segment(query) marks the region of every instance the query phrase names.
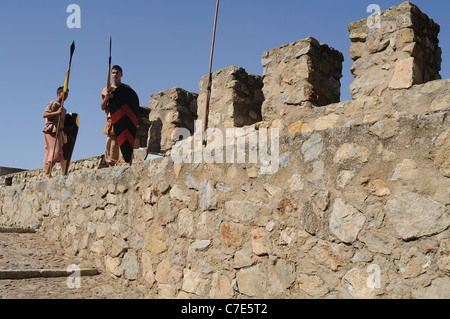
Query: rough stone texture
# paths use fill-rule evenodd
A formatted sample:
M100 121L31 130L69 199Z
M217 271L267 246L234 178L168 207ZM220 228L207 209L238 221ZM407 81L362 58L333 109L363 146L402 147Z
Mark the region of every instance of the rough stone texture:
M262 91L263 84L260 76L247 73L243 68L235 66L230 66L212 73L212 83L209 110L208 123L208 128L219 128L223 133L225 128L240 127L253 124L262 120L261 109L261 105L264 99ZM198 99L199 110L198 113L198 119L204 121L206 100L207 92L208 76L203 76L199 84L200 92Z
M385 208L387 216L393 226L400 235L405 240L413 239L427 235L432 235L447 229L450 224L450 217L448 213L448 209L442 204L433 200L427 196L419 195L415 193L406 192L400 194L394 199L388 201Z
M118 167L94 170L69 176L20 184L0 188L0 225L34 227L49 240L59 243L66 251L86 259L101 271L127 281L131 287L142 285L149 297L160 298L192 297L261 298L400 298L445 297L448 290L449 257L449 180L432 160L436 140L447 130L449 123L448 110L424 115L398 118L399 130L388 140L371 133L372 123L349 127L338 127L309 134L281 137L280 153L291 152L290 161L274 175L257 175L261 182L253 183L250 189L241 187L250 180L245 171L255 164L183 164L178 177L170 157L135 163L131 168ZM397 167L413 155L416 168L431 178L424 179L421 174L406 174L400 179L390 180ZM366 145L368 157L350 156L336 163L334 159L344 145ZM202 183L215 192L215 209L208 205L200 207L199 199ZM316 180L307 179L316 162L322 162L327 171ZM372 264L380 268L380 289L367 286L375 273L369 271ZM373 181L384 181L391 194L374 194ZM385 153L380 151L379 143L386 152L396 152L389 161L384 160ZM230 166L238 170L232 179L228 177ZM170 210L171 218L164 218ZM296 179L303 181L300 188Z
M149 152L164 152L170 149L175 141L179 139L177 128L186 128L192 135L194 131L194 122L197 118L197 101L198 95L177 87L171 89L153 94L149 103L149 107L151 110L149 117L150 125L148 136L148 148Z
M335 201L329 223L330 231L335 235L341 240L346 243L350 243L354 242L365 221L365 218L363 214L350 205L345 204L339 197Z
M286 114L291 114L304 105L311 105L321 106L340 101L340 79L342 75L343 54L325 44L320 43L315 39L311 37L305 39L264 52L262 62L264 69L263 77L264 85L263 89L265 99L262 106L263 118L266 121L282 118Z
M17 184L21 183L34 182L43 179L44 172L44 168L40 168L40 169L21 171L19 173L15 173L1 176L0 181L0 186L4 186L8 184ZM98 168L104 168L104 155L72 161L69 168L69 175L78 174L91 171ZM134 161L140 162L144 160L147 154L147 147L134 150ZM61 176L61 165L56 165L53 170L52 176ZM124 164L122 157L118 164L119 166Z
M450 284L450 187L449 106L450 80L435 80L408 88L386 89L378 96L361 96L357 100L334 103L321 107L303 106L274 119L253 124L252 128L280 127L278 169L271 174L261 174L262 163L174 163L172 156L143 161L147 150L129 167L99 168L99 157L74 163L72 172L67 178L56 174L52 180L42 180L42 170L23 172L2 177L0 185L0 226L34 228L49 241L56 243L68 253L85 260L114 281L145 292L147 298L449 298ZM353 56L358 56L373 35L351 32ZM406 26L397 31L387 32L410 45L415 30ZM416 8L407 3L389 12L409 12L413 26L417 18ZM381 42L372 48L374 55L389 50L390 43ZM385 62L394 65L400 58L389 54ZM280 96L284 90L275 87L269 95ZM433 39L429 38L428 50L438 50ZM416 52L416 47L408 47L407 51ZM428 33L436 31L431 23ZM428 69L438 69L427 62ZM410 23L399 17L399 23ZM215 102L221 104L217 94Z
M263 121L254 125L256 128L265 127L279 128L280 135L293 135L299 133L307 133L329 129L335 127L346 127L366 123L373 123L370 133L378 136L383 139L388 139L397 134L399 127L396 119L403 116L423 114L425 108L430 112L443 111L449 105L450 79L432 81L419 85L415 85L408 89L384 90L381 96L362 96L355 100L339 102L320 107L305 106L297 109L291 113L285 113L274 120ZM440 154L438 160L442 162L443 170L448 169L449 161ZM448 146L448 134L444 132L438 143Z
M134 148L136 149L143 148L147 148L148 142L148 137L150 125L149 117L150 113L150 108L146 107L140 107L139 109L138 120L138 125L136 135Z
M348 28L352 44L349 51L354 63L351 70L355 78L354 82L350 86L352 97L357 99L363 96L380 96L385 89L404 89L412 86L441 78L439 74L441 66L441 50L438 45L438 34L441 28L417 7L409 2L405 2L396 7L392 7L375 15L350 24Z

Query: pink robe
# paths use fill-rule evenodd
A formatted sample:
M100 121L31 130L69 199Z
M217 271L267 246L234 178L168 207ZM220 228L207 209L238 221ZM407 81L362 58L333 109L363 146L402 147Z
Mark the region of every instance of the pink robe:
M44 141L45 151L44 164L51 163L52 161L53 151L54 155L53 163L59 163L64 160L63 152L62 135L61 133L63 129L64 125L64 120L66 115L66 111L63 106L63 111L61 115L60 128L60 134L58 134L58 139L56 142L56 133L58 121L58 117L51 118L47 118L46 121L45 126L43 130L44 134ZM51 113L56 112L61 106L60 102L55 101L51 101L48 105L45 111ZM56 150L55 147L55 141L56 143Z

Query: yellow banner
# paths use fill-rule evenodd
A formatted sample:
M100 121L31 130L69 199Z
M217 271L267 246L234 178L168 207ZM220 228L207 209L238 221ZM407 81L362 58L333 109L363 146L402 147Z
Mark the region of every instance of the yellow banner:
M71 67L69 64L69 68L67 73L65 82L64 87L64 92L66 93L68 92L69 80Z

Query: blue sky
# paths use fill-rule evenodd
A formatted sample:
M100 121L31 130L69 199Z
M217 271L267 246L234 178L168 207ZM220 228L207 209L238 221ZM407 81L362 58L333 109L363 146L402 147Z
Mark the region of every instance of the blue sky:
M102 132L105 125L105 115L100 109L100 93L106 84L109 43L109 36L113 37L113 64L120 64L124 70L123 82L132 86L138 94L142 106L147 106L152 94L175 87L198 93L200 78L208 73L215 0L132 0L128 1L106 0L18 0L0 2L0 59L1 67L0 166L30 169L43 168L44 144L42 129L44 125L43 113L49 101L54 100L56 87L63 85L68 65L70 44L75 41L76 49L72 64L69 99L65 103L66 110L79 114L81 118L80 130L72 160L103 154L106 138ZM293 0L221 0L213 65L213 71L232 65L243 67L249 73L262 75L261 57L264 51L311 36L342 52L345 58L341 83L341 100L350 100L349 85L354 80L349 70L352 64L348 51L350 43L347 25L370 15L366 10L370 4L378 4L383 11L403 1L385 0L319 0L315 1ZM441 74L442 78L449 78L450 24L448 17L450 0L414 0L416 5L442 27L439 36L443 59ZM81 28L68 29L66 22L71 13L66 11L69 4L77 4L81 10Z

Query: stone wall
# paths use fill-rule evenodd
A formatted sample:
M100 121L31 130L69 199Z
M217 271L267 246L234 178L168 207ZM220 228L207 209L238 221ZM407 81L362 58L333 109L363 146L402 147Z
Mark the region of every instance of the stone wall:
M373 128L379 122L286 136L280 139L280 168L275 175L259 175L258 164L176 164L169 157L136 163L132 168L119 167L88 171L70 176L0 188L0 225L33 227L50 239L61 244L66 250L88 260L101 271L144 291L152 298L198 297L205 298L429 298L449 298L450 273L449 208L449 115L447 111L403 117L395 120L397 129L393 135L372 134ZM373 286L366 284L375 277Z
M138 150L132 167L99 168L100 157L74 162L69 176L42 180L39 170L4 176L10 184L0 183L0 225L33 228L71 253L83 258L115 280L124 282L131 288L146 292L149 298L450 298L450 133L449 124L450 80L436 80L440 62L436 25L409 2L381 13L381 22L396 21L386 33L374 34L384 29L365 30L366 21L350 24L351 52L362 50L353 67L356 76L353 91L355 100L339 102L340 53L310 38L264 53L263 88L260 77L247 74L242 68L230 67L214 72L209 127L227 128L244 126L259 132L264 128L280 128L278 168L273 174L262 174L263 161L239 163L178 163L169 154L177 128L191 128L196 114L197 96L178 88L152 95L150 122L161 121L160 139L157 144L150 128L149 143L166 152L166 157L146 160L147 148ZM388 85L401 73L410 85ZM328 76L330 84L322 88L313 80ZM205 77L200 83L199 107L204 99L205 83ZM405 59L413 62L409 78L403 67ZM321 65L313 56L323 53L328 64ZM371 71L375 82L357 81ZM252 116L253 108L261 107L261 118ZM363 60L371 56L390 66L381 67L379 61ZM430 25L426 32L416 26L425 22ZM331 100L322 104L319 95ZM379 77L379 67L387 73Z
M311 132L317 130L324 130L336 126L349 126L378 121L383 120L387 122L391 119L412 115L422 114L425 112L433 112L446 110L450 104L450 79L445 80L438 80L419 85L415 85L408 89L387 90L380 96L362 97L356 100L345 101L321 107L304 106L289 116L287 115L271 121L265 121L255 124L255 127L278 127L281 135Z
M32 183L44 179L44 168L39 168L41 169L30 170L13 173L6 175L0 177L0 187L15 184L21 184ZM104 161L104 155L100 155L92 157L74 161L71 162L69 169L69 175L77 174L107 167ZM134 161L139 162L144 161L147 155L147 148L134 149ZM62 176L61 167L60 165L56 165L53 170L52 176ZM117 165L121 165L126 164L121 157Z

